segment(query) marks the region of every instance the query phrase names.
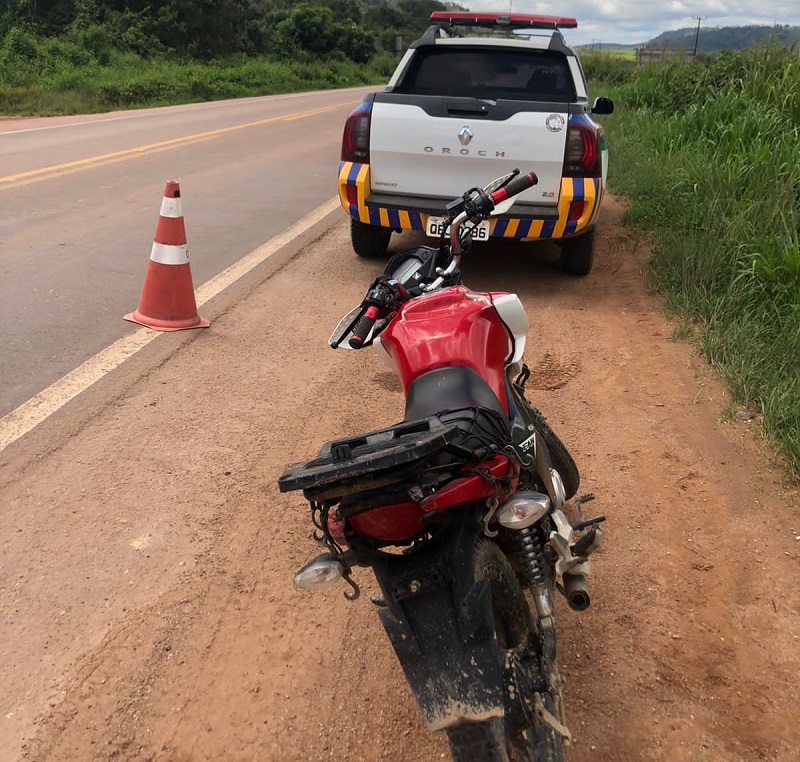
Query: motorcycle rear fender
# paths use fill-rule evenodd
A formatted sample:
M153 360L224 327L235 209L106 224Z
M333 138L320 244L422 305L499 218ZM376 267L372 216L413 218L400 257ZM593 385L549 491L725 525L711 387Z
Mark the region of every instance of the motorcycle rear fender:
M381 620L429 729L438 731L469 721L480 721L504 715L502 669L497 648L489 581L473 582L472 555L476 538L483 528L477 510L441 539L424 552L382 558L372 565L388 606L380 611Z
M533 423L511 380L511 375L515 367L509 364L506 375L506 392L509 405L509 417L514 444L523 462L526 456L530 456L535 470L550 499L556 503L557 497L549 467L549 458L546 444L533 428Z

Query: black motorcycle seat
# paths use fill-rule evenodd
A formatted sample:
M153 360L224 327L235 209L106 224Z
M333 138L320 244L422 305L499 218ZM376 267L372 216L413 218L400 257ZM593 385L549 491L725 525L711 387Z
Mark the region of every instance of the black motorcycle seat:
M447 411L469 408L481 408L491 410L507 420L507 414L496 395L483 378L472 369L461 366L451 366L424 373L413 381L408 388L404 420L409 421L426 418Z

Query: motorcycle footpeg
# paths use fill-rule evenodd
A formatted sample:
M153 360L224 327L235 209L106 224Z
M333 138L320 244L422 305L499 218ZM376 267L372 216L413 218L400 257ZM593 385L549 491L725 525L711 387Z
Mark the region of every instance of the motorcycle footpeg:
M587 528L587 527L591 527L606 521L606 516L602 514L598 516L591 519L581 521L571 526L574 531L580 531Z
M602 531L598 527L592 526L571 546L573 556L586 558L601 545L604 538Z

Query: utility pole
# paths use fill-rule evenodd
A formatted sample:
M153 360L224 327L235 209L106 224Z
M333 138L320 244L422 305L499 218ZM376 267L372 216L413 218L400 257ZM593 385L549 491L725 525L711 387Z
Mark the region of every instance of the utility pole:
M697 20L697 26L695 42L694 49L694 55L697 56L698 46L699 40L700 26L702 20L707 20L708 17L696 17L692 16L693 20Z

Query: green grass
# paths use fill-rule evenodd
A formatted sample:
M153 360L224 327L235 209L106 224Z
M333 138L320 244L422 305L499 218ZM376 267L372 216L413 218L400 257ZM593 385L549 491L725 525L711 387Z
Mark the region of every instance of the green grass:
M683 326L692 325L691 336L727 383L736 402L760 410L766 432L797 475L800 471L800 108L800 51L764 48L739 54L720 54L705 65L655 67L596 85L594 89L615 98L617 113L604 119L611 151L610 189L631 198L627 221L650 232L656 245L647 271L651 285L664 296L666 304Z
M385 82L395 62L389 55L377 56L368 66L359 65L341 56L318 59L273 60L239 55L217 62L173 61L162 58L144 59L134 54L108 49L90 51L62 40L37 41L25 36L8 37L0 50L0 115L51 115L100 112L117 109L167 105L220 99L355 86Z

